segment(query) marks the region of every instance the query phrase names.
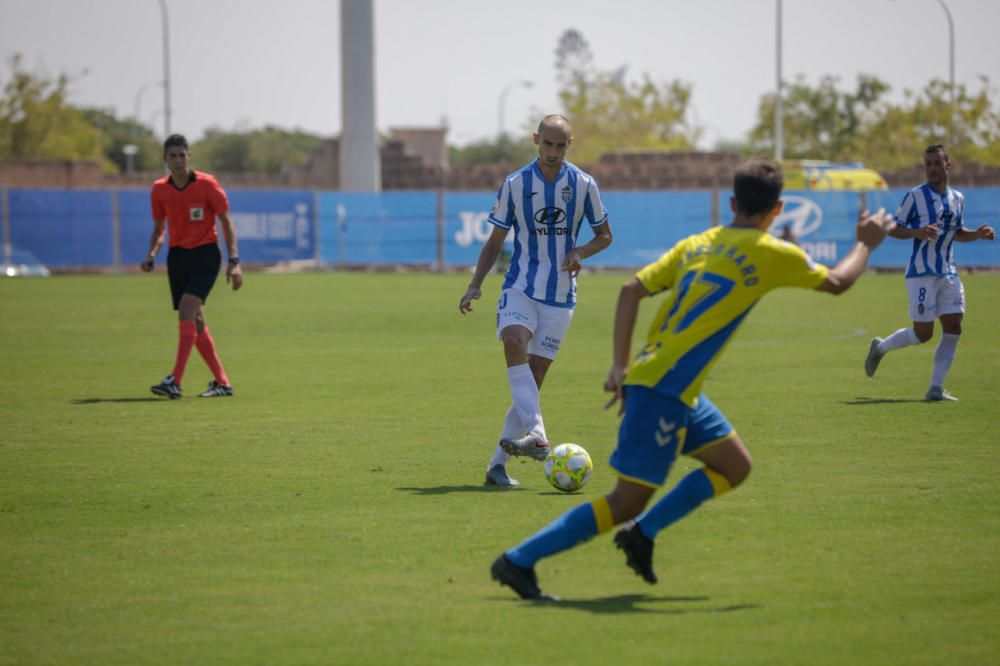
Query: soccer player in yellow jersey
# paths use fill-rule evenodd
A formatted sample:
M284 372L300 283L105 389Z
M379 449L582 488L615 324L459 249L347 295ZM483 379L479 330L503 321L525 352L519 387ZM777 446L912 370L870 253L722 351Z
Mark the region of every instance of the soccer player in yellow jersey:
M892 218L881 210L874 214L862 213L856 229L857 242L847 256L831 269L815 263L799 248L766 232L783 207L780 198L783 181L781 166L772 160L758 158L739 166L734 176L733 221L729 227L716 227L683 240L625 284L620 293L615 314L612 364L603 387L613 395L606 408L620 401L622 419L617 447L609 461L620 477L612 493L576 507L517 546L500 555L492 565L492 577L527 599L543 598L534 569L537 561L572 547L617 525L638 518L615 534L615 544L625 552L627 565L650 584L657 580L652 567L653 540L658 532L696 509L702 503L739 485L748 476L752 462L745 445L725 417L701 391L705 377L751 309L766 293L780 287L800 287L838 294L847 290L865 270L870 253L882 242ZM631 340L641 299L668 291L649 332L644 347L629 364ZM665 483L671 465L679 454L691 456L705 465L684 477L671 491L643 513L654 492Z

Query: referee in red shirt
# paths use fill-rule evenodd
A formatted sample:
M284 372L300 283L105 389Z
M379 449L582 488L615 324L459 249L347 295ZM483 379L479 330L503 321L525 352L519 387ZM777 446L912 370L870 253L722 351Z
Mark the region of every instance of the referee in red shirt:
M229 208L226 194L213 175L189 169L191 153L185 136L173 134L164 142L164 159L171 173L154 182L151 192L152 213L154 224L147 256L140 268L147 273L153 270L155 257L164 241L165 223L169 229L168 274L174 309L179 313L179 338L175 365L172 372L160 383L151 387L152 393L173 399L182 397L182 380L192 348L196 347L214 375L206 390L198 397L225 397L233 395L233 389L218 357L213 339L205 322L203 306L217 278L222 259L215 222L217 217L221 223L228 251L227 282L231 282L234 292L242 286L243 278L239 261L235 228L227 213Z

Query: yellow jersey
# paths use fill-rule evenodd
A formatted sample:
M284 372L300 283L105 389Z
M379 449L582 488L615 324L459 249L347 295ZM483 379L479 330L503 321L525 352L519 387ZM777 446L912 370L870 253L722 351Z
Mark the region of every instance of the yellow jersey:
M828 268L815 262L801 249L766 232L751 228L715 227L680 241L657 261L643 268L636 277L650 294L670 290L648 332L646 345L630 365L625 384L646 386L660 393L678 398L693 408L709 370L716 362L741 323L762 296L774 289L782 287L816 288L827 278Z

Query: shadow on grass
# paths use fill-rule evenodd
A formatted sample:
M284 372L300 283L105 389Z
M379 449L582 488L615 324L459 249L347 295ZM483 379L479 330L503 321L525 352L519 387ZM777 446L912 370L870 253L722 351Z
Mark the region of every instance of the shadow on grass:
M150 402L165 402L170 401L157 397L124 397L122 398L79 398L68 401L72 404L82 405L106 403L127 403Z
M756 609L762 607L756 604L734 604L719 606L693 605L708 601L710 597L700 596L656 596L645 594L626 594L614 596L583 600L577 599L546 600L526 603L533 607L576 610L599 614L609 614L632 613L676 615L700 613L723 613ZM662 607L669 603L672 607Z
M855 406L862 405L900 404L905 403L923 403L928 402L922 399L901 399L879 398L871 398L862 396L849 401L841 401L842 404Z
M417 487L397 487L396 490L410 492L415 495L428 496L455 493L481 492L485 493L504 492L516 492L522 489L519 487L508 488L504 487L481 485L455 485L453 486Z

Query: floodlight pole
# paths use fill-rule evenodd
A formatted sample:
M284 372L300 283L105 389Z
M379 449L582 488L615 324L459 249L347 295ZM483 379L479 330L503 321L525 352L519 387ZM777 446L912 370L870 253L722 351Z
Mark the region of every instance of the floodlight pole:
M171 118L172 114L171 97L170 58L169 45L169 24L166 0L159 0L162 29L163 62L164 112L164 122L165 138L171 135Z
M947 16L949 32L949 83L951 107L951 136L950 141L953 146L957 140L958 113L956 97L955 66L955 49L954 26L953 19L950 11L944 0L937 0Z
M533 88L533 81L521 80L509 83L503 88L499 96L498 105L498 140L504 136L505 132L505 113L506 101L510 91L513 87L518 86L526 88Z
M776 93L774 114L775 138L775 160L779 162L783 159L783 122L782 77L782 0L776 0Z

